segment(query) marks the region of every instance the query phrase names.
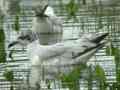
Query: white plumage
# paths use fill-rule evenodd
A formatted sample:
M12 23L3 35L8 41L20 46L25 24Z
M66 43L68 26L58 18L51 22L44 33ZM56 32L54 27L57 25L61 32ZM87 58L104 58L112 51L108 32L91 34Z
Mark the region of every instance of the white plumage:
M22 42L28 42L30 43L25 45L27 45L28 56L30 60L31 66L31 72L30 76L29 81L31 87L36 87L36 83L39 84L40 84L40 81L44 79L52 79L56 78L55 76L59 75L60 72L63 73L67 74L68 73L74 68L73 66L78 64L78 65L82 64L86 64L89 60L94 54L97 50L104 46L105 42L103 41L104 39L107 35L107 33L103 33L105 34L85 34L84 36L77 40L69 41L62 42L51 45L40 45L38 40L36 41L34 40L30 42L30 38L26 37L26 36L21 38L21 39L17 41ZM31 35L33 34L28 34Z
M80 39L73 41L68 41L59 43L52 45L47 45L45 46L41 45L40 46L38 41L35 41L35 42L28 45L28 55L30 59L32 67L31 65L30 83L31 88L32 87L35 87L36 83L40 83L41 80L46 79L52 79L56 78L55 76L59 75L60 72L66 74L70 72L74 67L72 66L79 64L86 64L89 60L94 54L97 50L104 46L105 42L103 42L103 39L108 35L106 34L102 34L98 35L94 34L87 34L89 35L85 35Z

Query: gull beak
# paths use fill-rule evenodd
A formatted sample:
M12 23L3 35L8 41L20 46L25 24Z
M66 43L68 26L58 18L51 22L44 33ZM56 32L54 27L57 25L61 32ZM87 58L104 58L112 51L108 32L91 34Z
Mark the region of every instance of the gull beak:
M48 6L47 4L42 11L43 15L44 14Z

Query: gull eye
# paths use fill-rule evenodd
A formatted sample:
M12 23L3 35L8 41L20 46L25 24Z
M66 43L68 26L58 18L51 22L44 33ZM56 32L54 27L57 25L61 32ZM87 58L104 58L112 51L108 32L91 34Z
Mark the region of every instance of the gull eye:
M85 45L83 45L83 48L88 49L89 47Z

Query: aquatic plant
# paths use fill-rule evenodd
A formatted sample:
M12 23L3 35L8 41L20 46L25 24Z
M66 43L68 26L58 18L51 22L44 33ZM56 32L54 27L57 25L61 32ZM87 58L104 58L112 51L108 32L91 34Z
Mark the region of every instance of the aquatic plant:
M3 16L1 16L0 19L0 63L2 63L6 62L6 57L5 44L5 35L3 27Z
M3 75L7 81L9 81L11 85L10 88L10 90L14 90L13 83L14 79L14 75L12 70L8 70L6 69L4 73L3 74Z
M82 70L86 68L86 65L78 65L80 66L75 66L75 68L68 74L67 75L63 74L62 74L60 78L62 82L62 87L65 88L69 88L71 90L79 90L79 81L81 73L81 69Z
M76 16L76 12L77 13L79 9L79 4L78 6L75 2L75 0L70 0L70 2L69 3L65 5L65 9L68 15L68 17L67 15L68 20L73 18L75 21L78 21Z

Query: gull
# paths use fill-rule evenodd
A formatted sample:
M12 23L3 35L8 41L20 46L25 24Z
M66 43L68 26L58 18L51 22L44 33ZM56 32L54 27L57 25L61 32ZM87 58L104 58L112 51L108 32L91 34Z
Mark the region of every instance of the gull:
M71 40L65 41L50 45L41 45L39 44L39 40L32 40L29 36L29 38L25 36L21 41L26 42L28 57L30 60L31 68L29 82L31 87L36 87L36 84L40 84L40 81L44 79L52 79L56 78L57 74L58 76L60 72L63 73L68 73L75 67L71 67L73 64L73 66L78 64L78 65L82 64L86 64L89 60L94 54L94 53L105 45L106 41L104 41L104 38L109 34L107 33L96 33L98 34L93 33L94 34L90 33L83 35L82 37L76 40ZM44 76L43 74L44 71ZM66 67L68 68L65 68Z
M58 43L51 45L40 45L38 40L32 43L27 46L28 56L30 60L31 66L30 76L29 80L30 86L36 88L38 84L42 87L43 82L41 83L40 81L48 80L57 78L56 77L57 75L58 77L60 73L68 74L70 71L74 69L74 65L86 64L89 60L94 54L94 53L105 45L106 41L104 40L108 33L104 33L100 34L88 34L82 35L84 36L79 39L70 41L66 41Z
M24 37L21 41L26 42L28 57L30 60L31 67L30 70L29 84L30 88L33 88L33 90L39 87L39 88L43 88L43 84L45 80L53 79L58 78L55 76L59 76L60 73L69 74L70 71L74 69L74 65L77 65L86 64L89 60L94 54L97 51L104 46L105 46L106 41L105 38L108 34L108 33L89 33L82 36L82 37L76 40L62 41L58 43L50 45L43 45L39 44L39 40L33 40L27 37Z
M34 34L31 30L27 30L25 31L21 31L18 36L16 40L11 42L8 46L8 48L10 48L16 45L20 45L24 47L25 47L29 44L38 39L37 38L37 37L35 33Z

